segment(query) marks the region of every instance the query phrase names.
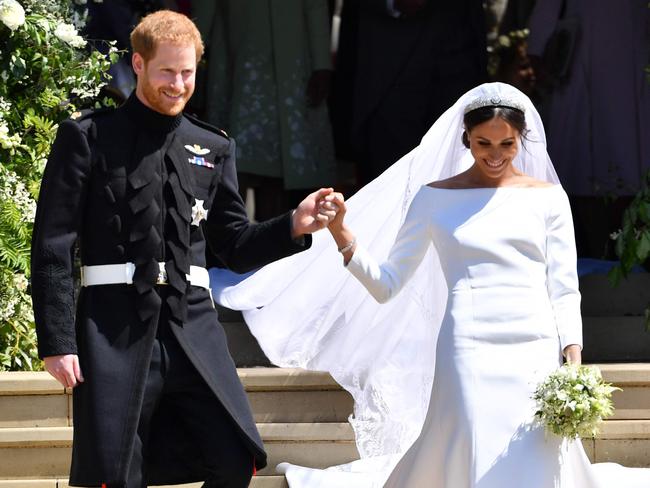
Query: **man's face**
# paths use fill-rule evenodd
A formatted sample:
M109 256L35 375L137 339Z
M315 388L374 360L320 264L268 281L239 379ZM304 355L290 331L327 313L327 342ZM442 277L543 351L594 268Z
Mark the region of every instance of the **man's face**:
M157 47L154 57L147 61L138 53L134 53L132 60L133 67L137 77L136 94L142 103L154 110L165 115L175 116L182 111L193 93L195 84L196 62L196 53L193 45L180 45L169 43L162 43Z

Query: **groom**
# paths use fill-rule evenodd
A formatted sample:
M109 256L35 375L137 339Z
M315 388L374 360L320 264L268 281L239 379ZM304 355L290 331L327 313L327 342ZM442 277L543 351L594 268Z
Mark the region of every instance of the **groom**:
M334 214L317 208L316 202L333 191L325 188L308 196L296 210L261 224L249 224L237 187L234 142L224 132L184 115L182 111L193 92L196 66L204 50L197 27L185 16L165 10L146 16L131 34L137 89L119 109L75 114L61 124L42 181L32 245L32 291L40 354L48 371L66 387L74 388L74 434L70 485L139 488L146 486L204 481L207 487L245 488L255 470L266 466L266 455L211 299L205 260L206 242L227 267L242 273L310 247L310 233L324 227ZM81 290L75 308L73 270L76 243L81 263Z

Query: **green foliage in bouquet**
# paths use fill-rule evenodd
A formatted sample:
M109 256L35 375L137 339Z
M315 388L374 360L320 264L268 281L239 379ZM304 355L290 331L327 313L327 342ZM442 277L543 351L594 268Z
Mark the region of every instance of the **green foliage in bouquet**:
M615 243L615 251L620 260L619 265L610 270L609 279L614 287L632 271L636 265L646 266L650 257L650 172L648 172L642 185L632 201L623 213L622 229L611 236ZM646 329L650 332L650 309L646 308L645 315Z
M546 430L554 434L571 439L593 437L598 433L603 420L613 414L614 409L611 398L612 392L620 389L604 382L599 369L591 366L581 366L573 364L565 364L547 377L544 381L539 384L533 396L537 406L535 417L545 426Z
M95 106L100 89L108 79L107 71L111 63L117 60L116 50L112 48L108 57L88 48L85 40L77 34L77 29L84 20L84 13L73 9L70 0L0 0L0 370L35 369L39 368L28 283L30 271L30 243L37 195L50 147L54 139L59 122L80 108Z

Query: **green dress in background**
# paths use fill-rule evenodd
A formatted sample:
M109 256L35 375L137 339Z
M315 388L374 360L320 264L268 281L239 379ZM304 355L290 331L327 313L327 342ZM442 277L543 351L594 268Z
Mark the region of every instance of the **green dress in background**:
M286 189L312 188L334 184L335 165L331 128L325 102L314 108L307 105L306 89L312 71L331 69L330 46L330 27L327 1L321 0L193 0L193 16L208 48L206 59L207 63L205 117L210 123L226 129L237 142L238 171L262 176L282 178Z

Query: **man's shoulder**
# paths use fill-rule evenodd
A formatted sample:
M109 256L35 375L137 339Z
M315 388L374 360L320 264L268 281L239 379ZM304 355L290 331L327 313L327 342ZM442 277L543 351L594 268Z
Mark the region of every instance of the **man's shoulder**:
M68 118L78 123L81 123L86 120L91 120L97 117L105 116L115 111L115 109L111 107L102 107L98 108L89 108L76 111L72 113Z
M199 133L205 137L214 137L215 135L220 139L225 139L225 141L229 141L230 139L229 135L222 129L203 121L196 117L187 113L183 113L185 119L190 123L192 128Z
M111 114L115 113L115 109L110 107L102 107L98 108L92 108L75 111L63 122L79 126L84 131L89 129L98 118L105 118Z

